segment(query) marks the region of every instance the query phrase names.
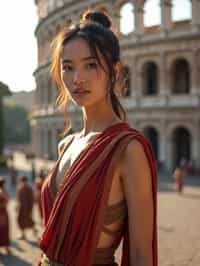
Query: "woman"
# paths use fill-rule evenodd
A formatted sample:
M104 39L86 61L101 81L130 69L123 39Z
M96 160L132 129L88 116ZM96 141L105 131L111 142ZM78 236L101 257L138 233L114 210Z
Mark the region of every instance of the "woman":
M73 265L78 266L101 265L117 265L114 260L114 254L122 238L124 239L122 257L122 265L147 266L157 266L156 200L156 171L155 163L150 146L144 137L136 130L130 127L125 121L125 113L116 96L120 88L124 83L121 75L120 52L119 41L110 28L111 23L108 17L101 12L89 11L84 14L83 18L79 24L63 30L56 39L52 67L52 71L60 91L59 101L65 108L70 99L82 109L84 129L74 134L69 135L60 142L59 147L60 156L54 167L46 179L42 189L42 205L45 228L40 245L43 252L40 265ZM67 113L65 114L68 123Z
M21 232L21 234L18 239L22 240L26 240L25 231L27 229L32 229L33 231L34 236L37 236L37 230L36 230L34 221L32 216L33 216L34 196L33 190L31 186L28 184L28 180L26 176L21 176L19 179L19 184L17 188L17 209L16 207L17 213L17 220L19 228Z
M177 192L181 193L183 192L184 180L185 173L182 167L178 166L175 169L174 174L175 186L175 190L176 188Z
M10 254L10 250L9 248L10 244L9 233L9 221L7 209L7 205L9 200L9 195L4 186L5 185L5 181L3 177L0 177L0 247L5 247L7 253Z

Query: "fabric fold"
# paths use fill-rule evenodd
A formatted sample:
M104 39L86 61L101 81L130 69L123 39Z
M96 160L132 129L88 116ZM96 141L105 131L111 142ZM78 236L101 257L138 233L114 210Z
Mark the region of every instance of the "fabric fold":
M54 189L48 184L53 177L56 167L56 165L44 184L42 191L42 196L43 212L45 219L45 230L40 243L40 247L45 254L53 261L66 265L83 266L91 266L93 262L94 257L103 224L103 220L107 204L112 183L113 172L116 166L124 152L129 142L134 139L140 142L143 146L150 165L152 177L152 187L154 207L154 232L152 245L154 257L154 266L157 266L157 234L156 211L157 178L156 169L156 164L151 147L146 139L136 130L132 128L126 123L119 123L108 128L96 137L70 168L66 175L64 184L63 185L53 201L50 189ZM123 233L116 243L116 249L122 237L124 238L123 245L122 266L129 266L129 251L128 220L124 225Z

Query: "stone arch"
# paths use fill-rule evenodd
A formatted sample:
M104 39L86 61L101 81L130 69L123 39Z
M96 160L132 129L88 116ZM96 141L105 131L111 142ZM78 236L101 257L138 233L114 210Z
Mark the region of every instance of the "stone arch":
M143 130L143 132L146 137L150 142L152 146L155 156L155 157L158 161L159 153L159 134L157 130L154 126L146 126Z
M180 164L182 158L183 159L190 160L192 156L191 155L191 135L190 131L187 127L183 126L177 126L172 132L172 137L171 135L172 143L171 159L173 163L173 165L171 166L175 167L175 166Z
M143 66L142 72L143 80L143 94L146 95L156 95L158 92L158 85L159 73L157 64L153 61L147 61Z
M183 58L178 58L173 62L170 73L171 73L171 83L172 93L175 94L188 94L190 91L190 79L191 73L190 75L191 69L190 71L190 66L187 59Z
M120 31L123 35L127 35L134 31L135 26L134 23L134 6L132 2L130 1L124 1L123 3L122 1L120 8L119 7L120 23Z

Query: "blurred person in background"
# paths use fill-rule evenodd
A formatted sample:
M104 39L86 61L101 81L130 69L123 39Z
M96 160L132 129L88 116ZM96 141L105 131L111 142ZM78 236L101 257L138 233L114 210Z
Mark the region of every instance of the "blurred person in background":
M174 177L175 185L175 190L181 194L183 191L184 184L185 172L181 166L179 164L175 169L173 176Z
M37 231L35 227L34 221L32 216L33 214L34 198L34 194L33 190L31 186L29 186L28 181L26 176L21 176L19 179L19 184L17 188L17 208L16 206L17 214L17 220L19 227L21 231L21 236L20 234L19 239L26 240L25 231L25 229L32 229L35 237L36 235L37 237Z
M5 248L7 253L10 254L11 252L9 246L10 246L9 231L9 219L7 210L7 206L9 199L9 195L5 188L5 180L4 178L0 176L0 248L3 247Z
M11 166L9 170L10 174L10 178L11 186L15 188L17 183L17 171L14 166Z

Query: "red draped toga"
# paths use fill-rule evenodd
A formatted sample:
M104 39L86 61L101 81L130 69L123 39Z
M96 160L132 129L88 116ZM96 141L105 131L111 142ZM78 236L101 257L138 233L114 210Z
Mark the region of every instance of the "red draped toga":
M97 246L103 224L103 219L106 209L112 182L113 172L128 144L132 140L137 140L142 144L150 166L152 179L152 190L154 209L154 221L152 246L153 252L153 266L157 266L157 217L156 212L157 206L157 181L156 164L150 144L141 133L130 127L126 122L121 122L109 127L93 139L86 149L80 154L78 159L74 162L66 174L64 183L54 199L53 198L53 192L51 188L52 178L55 173L59 159L49 174L44 183L41 196L43 212L43 216L45 221L45 229L40 243L40 247L47 257L56 262L69 266L91 266ZM122 266L130 266L129 255L129 247L128 218L124 224L122 233L116 244L116 249L123 237Z

